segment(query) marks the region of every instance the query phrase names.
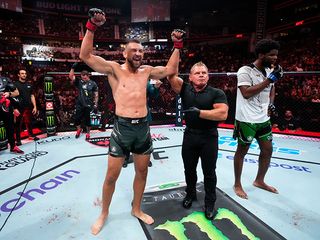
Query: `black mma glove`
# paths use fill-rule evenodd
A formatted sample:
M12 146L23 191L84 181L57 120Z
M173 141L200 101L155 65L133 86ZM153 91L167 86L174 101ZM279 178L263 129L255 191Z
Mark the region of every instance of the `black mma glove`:
M269 77L267 77L270 82L273 83L277 81L283 77L283 70L281 66L279 65L277 65L274 69L268 76Z
M191 107L189 108L182 111L182 112L187 114L193 117L199 118L200 114L200 109L199 109L196 107Z
M271 116L272 115L277 116L278 114L276 108L274 104L270 103L268 107L268 115Z
M174 29L172 33L171 32L171 37L174 44L174 48L178 49L182 49L183 47L183 39L186 33L184 30L178 29Z
M96 31L97 27L98 27L104 24L106 20L105 15L105 14L101 9L95 8L91 8L88 12L89 20L87 21L86 28L91 31L94 32Z

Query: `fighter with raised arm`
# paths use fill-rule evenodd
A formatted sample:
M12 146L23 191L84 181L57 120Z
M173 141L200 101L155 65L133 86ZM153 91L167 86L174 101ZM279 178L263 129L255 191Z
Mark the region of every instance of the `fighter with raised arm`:
M115 188L115 184L120 173L127 152L132 152L135 166L135 176L133 186L134 193L131 214L147 224L152 224L155 220L141 210L141 202L146 183L150 155L153 149L149 126L147 119L147 99L146 88L148 79L161 79L174 74L179 62L179 51L178 47L181 46L183 31L173 31L172 36L176 46L166 66L160 66L154 67L147 65L142 65L144 51L143 47L139 41L134 39L128 41L123 52L125 60L125 64L120 64L114 61L108 61L100 57L93 54L93 44L94 32L99 26L103 25L106 20L105 14L99 9L89 9L89 19L87 25L87 30L81 45L80 58L89 66L96 71L107 75L112 91L116 106L114 127L110 140L108 162L108 167L103 186L102 209L100 216L93 225L91 230L94 235L98 234L102 228L109 214L109 208Z

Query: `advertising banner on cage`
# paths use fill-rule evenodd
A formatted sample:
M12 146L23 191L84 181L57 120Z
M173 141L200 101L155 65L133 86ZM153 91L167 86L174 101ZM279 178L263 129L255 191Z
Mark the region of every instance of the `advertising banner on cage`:
M48 137L56 134L56 120L54 110L54 94L53 89L54 91L53 84L53 80L54 80L52 76L45 76L44 81L44 89L46 105L46 124Z
M4 125L4 122L0 120L0 150L7 149L8 142L7 137L6 129Z
M56 134L56 120L55 116L54 111L46 111L46 120L47 132L48 136L51 136Z
M176 100L176 124L174 125L178 126L182 126L183 124L183 120L182 105L182 100L180 96L181 95L177 95Z
M44 88L45 98L46 102L52 102L53 98L53 77L50 76L46 76L44 79ZM52 109L48 109L51 110L53 109L53 105L52 104Z

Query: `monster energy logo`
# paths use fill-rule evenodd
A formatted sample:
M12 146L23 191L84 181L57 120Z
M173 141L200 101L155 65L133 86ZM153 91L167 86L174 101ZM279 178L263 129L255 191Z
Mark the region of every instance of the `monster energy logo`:
M209 239L213 239L226 240L229 238L223 234L216 226L214 226L212 222L206 219L203 212L196 211L178 221L171 221L167 220L165 223L155 227L155 230L164 230L166 231L177 240L190 240L185 234L186 227L182 223L192 223L196 225L201 231L207 235ZM256 240L260 239L250 232L237 215L231 211L225 208L219 208L216 217L215 215L215 220L219 220L226 219L232 222L233 225L239 229L244 236L251 240Z
M6 128L4 127L0 127L0 140L5 140L6 138Z
M159 186L159 189L163 190L161 189L167 189L179 186L179 183L166 183L168 184L163 184Z
M47 116L47 126L50 127L54 126L55 125L55 121L54 116Z
M48 93L52 93L53 89L53 85L52 81L48 82L45 82L45 92Z

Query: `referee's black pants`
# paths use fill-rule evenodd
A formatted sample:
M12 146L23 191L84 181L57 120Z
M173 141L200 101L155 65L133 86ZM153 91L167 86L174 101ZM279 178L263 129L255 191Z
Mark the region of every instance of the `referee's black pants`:
M195 197L196 195L197 171L196 170L199 158L201 158L201 165L204 177L205 199L205 206L214 207L216 199L216 187L217 181L216 172L215 172L218 153L218 134L217 129L204 130L192 129L186 128L183 139L182 152L182 156L184 165L185 175L186 184L187 184L186 190L187 196L191 197Z

